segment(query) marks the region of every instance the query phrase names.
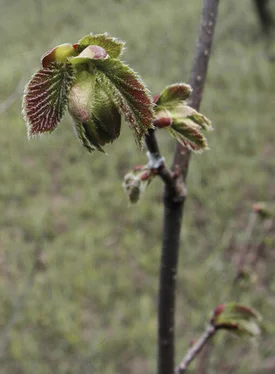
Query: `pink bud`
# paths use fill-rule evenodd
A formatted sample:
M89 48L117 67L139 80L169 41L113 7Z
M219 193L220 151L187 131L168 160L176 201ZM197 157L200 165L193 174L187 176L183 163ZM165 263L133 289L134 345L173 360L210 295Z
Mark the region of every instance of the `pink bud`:
M156 118L153 123L155 127L160 128L164 128L168 127L172 125L172 117L170 111L166 109L164 109L156 113Z
M219 315L224 311L225 307L225 305L223 304L221 304L217 306L214 311L214 315L215 317Z
M87 47L77 56L80 57L95 59L105 59L109 56L108 55L105 49L99 46L95 45L91 45Z

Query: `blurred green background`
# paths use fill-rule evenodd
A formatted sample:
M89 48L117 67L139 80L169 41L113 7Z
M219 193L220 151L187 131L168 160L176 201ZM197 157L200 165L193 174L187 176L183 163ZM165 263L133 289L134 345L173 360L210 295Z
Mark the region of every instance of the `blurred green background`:
M51 135L28 141L21 113L21 97L24 85L39 67L41 54L58 44L76 41L90 32L98 33L107 32L127 42L124 60L142 76L153 94L157 93L166 85L180 81L188 82L200 17L201 1L167 0L81 0L77 1L1 0L1 14L0 125L1 129L0 238L0 374L27 374L155 373L156 365L156 312L162 217L162 186L159 180L154 181L138 205L130 207L121 187L123 177L133 166L147 162L145 155L137 150L130 130L124 126L121 137L107 148L108 156L98 153L91 155L80 145L74 135L69 116L65 117L56 131ZM202 331L211 311L218 304L232 299L256 308L264 317L265 327L259 343L252 343L221 334L215 340L207 366L200 358L190 369L190 373L204 374L225 373L274 373L275 291L274 263L275 253L275 230L271 220L257 222L251 235L247 234L252 204L258 201L275 202L275 140L274 121L275 65L268 61L258 22L251 0L221 1L219 19L201 111L212 120L215 131L208 135L211 150L192 158L188 180L189 195L185 213L181 245L177 296L177 363L191 342ZM249 252L245 259L249 267L248 275L233 287L233 281L240 255L246 246ZM160 131L158 138L167 162L171 162L175 141Z

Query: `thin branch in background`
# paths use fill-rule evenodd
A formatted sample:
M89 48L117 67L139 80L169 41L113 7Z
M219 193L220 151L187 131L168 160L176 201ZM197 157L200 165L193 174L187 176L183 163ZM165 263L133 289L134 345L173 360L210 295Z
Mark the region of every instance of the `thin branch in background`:
M250 259L249 266L253 267L251 268L255 267L261 256L263 256L263 247L262 245L266 236L272 229L273 226L274 228L274 222L272 219L268 219L268 220L264 222L263 227L263 232L259 240L256 250L253 254Z
M197 341L188 351L186 355L181 362L176 368L175 370L175 374L181 374L185 373L187 369L190 364L205 346L208 342L215 334L217 331L215 327L211 324L209 324L202 335Z
M233 302L225 304L220 304L215 308L207 326L205 330L201 336L193 346L188 351L181 362L176 368L174 374L180 374L185 373L190 364L198 355L214 335L221 330L226 330L241 336L257 337L260 333L260 328L261 316L254 310L246 306Z
M176 192L173 184L167 183L166 182L164 192L163 244L162 248L160 272L159 295L158 318L158 366L157 370L158 374L168 374L173 373L175 367L174 362L175 351L174 344L175 317L175 298L176 282L181 226L182 219L186 194L180 199L177 198ZM197 42L192 72L190 82L193 91L190 102L191 106L198 111L203 91L211 49L217 15L219 0L204 0L198 41ZM191 152L179 144L177 144L173 161L172 170L178 173L177 184L185 185Z
M211 353L213 349L213 342L210 341L209 343L205 345L202 349L196 370L196 374L207 374L208 372L209 364Z
M246 258L249 252L251 239L252 236L257 223L257 216L258 215L253 212L251 212L249 217L247 226L245 231L243 245L240 253L238 259L236 276L233 283L235 284L243 275L246 261Z

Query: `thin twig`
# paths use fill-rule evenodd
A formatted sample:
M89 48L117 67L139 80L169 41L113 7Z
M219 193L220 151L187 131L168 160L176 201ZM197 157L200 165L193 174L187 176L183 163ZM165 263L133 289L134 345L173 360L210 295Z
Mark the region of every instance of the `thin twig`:
M237 270L235 278L233 282L234 286L238 280L243 276L246 260L248 254L250 249L250 246L251 238L255 228L258 221L257 220L258 217L256 213L252 212L251 211L249 218L247 226L245 232L243 245L241 249L241 253L239 255L237 266Z
M217 331L215 327L211 324L209 324L202 335L197 341L189 350L181 362L176 368L175 370L175 374L181 374L185 373L187 369L190 364L202 349L215 334Z
M196 374L207 374L208 372L211 353L213 349L213 343L209 342L209 343L205 345L202 349L198 363L196 369Z

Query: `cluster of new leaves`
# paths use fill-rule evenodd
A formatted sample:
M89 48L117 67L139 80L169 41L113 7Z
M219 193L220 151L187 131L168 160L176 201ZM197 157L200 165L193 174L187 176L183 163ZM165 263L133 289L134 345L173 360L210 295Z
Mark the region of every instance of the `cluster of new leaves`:
M124 116L125 120L133 130L136 142L141 147L144 136L153 123L154 116L153 103L148 91L138 75L120 60L124 47L124 42L105 34L95 35L90 34L81 39L77 44L64 43L47 52L42 58L42 67L31 79L25 88L23 100L23 114L27 125L29 137L39 134L52 132L58 124L67 108L73 118L75 131L83 146L90 151L96 150L103 151L102 146L116 139L120 135L121 116Z
M189 85L182 83L177 83L167 87L162 91L160 95L155 96L154 101L156 105L155 110L156 114L156 118L154 122L155 127L160 128L164 128L185 147L195 152L200 152L208 148L207 140L201 131L204 130L208 131L212 129L211 122L206 117L199 113L194 109L187 105L187 101L192 91L191 87Z
M217 329L225 329L234 333L240 336L246 336L255 337L259 335L261 331L260 325L261 321L261 317L256 311L251 308L233 302L225 304L222 304L216 307L211 320L211 324Z
M58 125L67 108L74 121L74 130L83 146L90 152L97 150L104 152L102 146L115 140L120 134L122 115L133 130L136 142L141 149L144 136L150 127L166 128L170 134L182 144L191 150L199 152L207 148L207 141L200 131L211 129L210 121L205 117L185 104L191 92L191 87L184 84L174 84L164 89L162 93L155 98L154 102L140 77L128 66L123 63L120 59L124 49L124 42L112 37L106 33L97 35L89 34L75 44L66 43L53 48L42 56L42 67L31 79L25 88L23 100L23 113L27 126L29 137L39 134L52 132Z

